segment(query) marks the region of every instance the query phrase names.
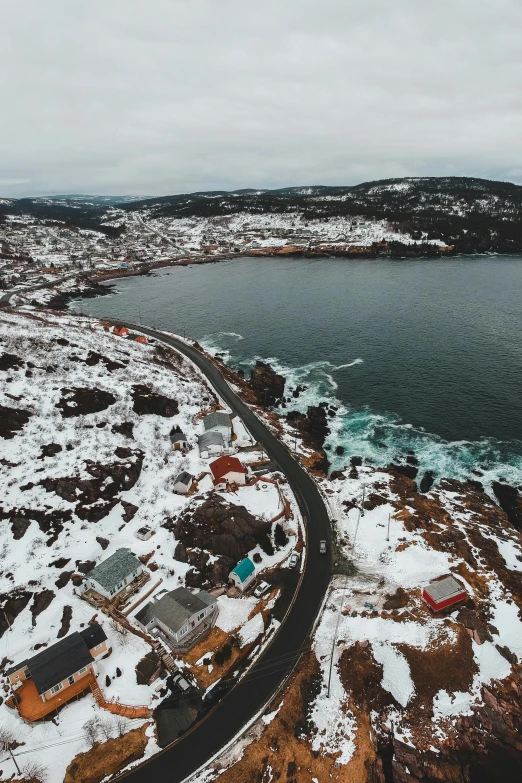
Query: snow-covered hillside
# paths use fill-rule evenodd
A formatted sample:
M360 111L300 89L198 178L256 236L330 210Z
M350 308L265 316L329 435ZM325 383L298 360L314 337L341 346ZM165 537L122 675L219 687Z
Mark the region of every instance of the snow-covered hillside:
M43 314L29 310L0 314L0 523L0 656L2 672L70 633L84 628L97 615L113 653L96 664L98 682L105 695L127 705L154 708L165 693L165 673L150 685L138 684L135 666L152 650L148 642L132 633L122 633L111 619L80 598L77 588L85 572L125 546L145 563L150 579L131 601L188 583L203 585L206 572L199 573L197 564L222 562L216 553L193 551L189 562L176 558L177 543L173 527L182 512L190 519L205 503L267 522L279 516L286 496L292 516L281 520L287 541L270 552L256 543L247 553L257 561L257 573L273 572L285 562L300 536L297 506L287 486L277 489L277 477L231 492L214 492L207 459L200 458L196 442L203 429L202 416L220 403L199 372L177 353L158 344L143 344L118 336L93 319ZM278 626L270 616L280 592L276 585L263 599L219 596L217 624L208 640L200 643L197 654L176 657L176 664L204 689L255 650ZM0 708L0 730L9 727L24 744L19 763L38 758L47 769L49 783L61 783L72 757L89 747L83 726L94 713L114 736L119 728L90 695L65 707L51 723L26 723L4 704ZM234 448L242 447L241 460L246 464L258 461L261 455L241 422L234 420ZM237 652L223 668L210 663L216 649L237 637ZM174 493L174 478L183 470L195 477L189 496ZM172 449L169 434L174 427L184 431L190 448L185 454ZM137 539L136 532L146 525L154 532L148 540ZM158 750L152 725L146 755ZM141 719L127 722L126 731L146 722ZM10 692L4 679L4 698Z

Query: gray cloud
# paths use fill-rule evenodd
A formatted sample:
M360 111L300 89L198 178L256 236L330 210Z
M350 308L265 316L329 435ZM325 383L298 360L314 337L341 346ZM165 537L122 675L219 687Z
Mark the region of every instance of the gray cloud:
M370 179L409 175L467 174L522 182L522 108L519 89L522 82L522 4L517 0L439 0L435 4L409 0L180 0L89 0L88 4L62 0L12 0L4 5L0 35L5 75L0 84L1 107L0 194L19 195L70 192L154 194L241 187L276 187L293 184L349 184Z

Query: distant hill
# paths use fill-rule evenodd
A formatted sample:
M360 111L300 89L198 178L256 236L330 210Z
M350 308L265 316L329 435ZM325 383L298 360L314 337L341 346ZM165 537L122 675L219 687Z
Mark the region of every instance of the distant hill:
M140 212L144 217L203 218L241 213L275 213L280 215L300 213L304 219L327 220L334 217L384 219L414 238L424 236L440 238L460 252L522 252L522 186L511 183L464 177L410 177L369 182L353 186L306 186L267 190L208 191L142 199L130 197L61 196L43 199L0 200L0 214L31 214L41 218L61 220L85 227L103 226L108 206L124 212Z

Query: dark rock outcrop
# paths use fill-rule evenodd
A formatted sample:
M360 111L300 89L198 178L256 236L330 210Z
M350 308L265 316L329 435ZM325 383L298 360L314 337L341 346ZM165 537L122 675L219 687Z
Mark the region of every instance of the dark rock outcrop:
M286 416L287 421L293 426L302 434L305 445L311 448L321 456L320 460L314 464L314 468L326 474L329 468L329 461L324 450L324 443L327 436L330 432L328 425L327 410L327 403L322 403L318 406L309 406L305 415L296 411L290 411Z
M23 409L14 409L0 404L0 437L6 439L12 439L17 432L21 431L28 422L32 414L30 411Z
M114 424L111 429L112 432L116 434L120 434L129 439L133 439L133 430L134 424L131 422L122 422L119 424Z
M43 479L42 484L48 492L54 492L63 499L76 504L75 512L80 518L95 522L105 517L117 503L119 493L131 489L140 477L144 453L138 450L131 453L132 457L126 462L119 462L106 465L100 463L86 462L86 470L94 478L88 479L60 478L56 479ZM122 501L126 510L125 521L129 521L136 512L137 507Z
M66 586L70 580L74 572L75 571L65 571L60 574L58 578L55 582L56 588L60 589Z
M251 376L249 384L255 395L257 403L262 406L271 407L275 406L281 403L284 397L285 382L285 378L277 373L267 364L261 361L257 361L251 372Z
M493 482L492 488L500 506L505 512L510 522L517 530L522 531L522 497L520 493L516 488L509 485L498 482Z
M133 407L134 412L140 415L157 415L170 418L177 414L179 410L177 401L153 391L149 386L141 385L135 385L132 387Z
M270 523L252 516L243 506L229 505L219 497L211 497L203 504L182 514L175 524L175 537L185 548L175 550L180 554L184 552L189 553L187 562L191 562L189 550L193 549L206 550L215 555L220 555L231 559L233 566L256 546L256 537L269 531Z
M0 354L0 371L6 371L23 367L23 361L19 357L14 354L6 353Z
M427 470L424 474L421 480L420 485L420 491L423 493L427 493L432 487L435 480L435 474L431 471Z
M244 507L226 504L221 498L213 497L200 506L183 514L178 520L175 527L176 538L184 544L186 548L198 547L219 555L224 555L238 560L245 556L248 551L256 546L255 534L269 531L269 523L252 516Z
M47 457L52 457L61 452L62 450L62 446L58 444L54 443L50 443L42 446L41 449L41 453L38 459L43 459Z
M34 593L33 598L33 602L30 608L32 619L32 625L35 626L37 616L46 610L55 597L54 591L47 589L45 589L39 593Z
M61 638L65 636L69 632L72 615L73 611L71 605L65 605L63 609L61 624L60 628L57 635L57 638Z
M74 388L63 388L61 400L54 406L61 410L62 417L67 418L99 412L108 408L116 402L116 397L111 393L97 388L79 387Z
M9 594L0 594L0 639L16 618L25 608L32 597L33 593L18 587L10 591Z

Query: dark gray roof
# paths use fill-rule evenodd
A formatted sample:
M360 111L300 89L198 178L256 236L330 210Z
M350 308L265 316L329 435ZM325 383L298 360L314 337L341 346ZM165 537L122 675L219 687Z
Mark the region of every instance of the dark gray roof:
M41 651L31 658L25 660L11 667L5 672L7 676L27 665L38 692L42 694L50 688L62 681L93 661L92 655L89 650L107 639L106 635L103 629L98 623L94 623L80 632L75 631L55 644Z
M86 628L79 632L85 641L89 650L107 640L107 637L102 627L97 623L92 624L86 627Z
M216 426L223 427L231 428L231 416L227 413L217 411L219 412L211 413L204 417L203 422L205 430L209 430Z
M187 439L184 433L180 432L177 432L170 435L170 439L172 443L178 442L181 441L186 441Z
M116 586L126 577L134 573L141 564L128 548L120 548L106 560L98 565L86 575L86 579L93 579L101 585L105 590L109 591Z
M92 656L84 639L78 632L74 632L47 649L41 651L27 662L30 672L38 693L42 694L65 679L72 675L93 661Z
M8 676L12 674L27 665L28 659L25 659L25 660L10 667L5 671L5 676Z
M210 431L202 434L198 437L198 445L200 449L204 449L211 445L217 445L224 446L224 441L221 433L214 431Z
M193 477L191 474L185 471L181 471L176 477L174 483L176 484L180 482L186 486L188 486L192 483Z
M152 620L158 619L172 631L176 633L180 630L190 617L206 608L210 604L215 603L217 599L204 591L194 594L184 587L180 587L163 595L159 599L149 603L135 615L136 619L145 626Z

